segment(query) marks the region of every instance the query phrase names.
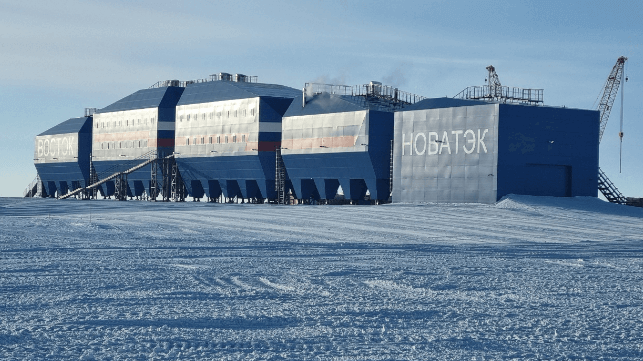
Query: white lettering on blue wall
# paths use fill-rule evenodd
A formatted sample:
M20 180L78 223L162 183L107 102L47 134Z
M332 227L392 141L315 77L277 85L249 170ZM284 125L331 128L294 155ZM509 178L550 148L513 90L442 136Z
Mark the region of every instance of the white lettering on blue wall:
M416 155L425 155L457 154L461 151L471 155L474 151L478 153L489 153L484 141L489 129L467 129L465 130L457 130L447 131L443 131L442 136L437 132L430 131L426 133L422 132L415 133L410 133L409 140L407 143L406 134L402 134L402 155L413 155L414 150ZM409 150L408 154L404 153L407 146Z

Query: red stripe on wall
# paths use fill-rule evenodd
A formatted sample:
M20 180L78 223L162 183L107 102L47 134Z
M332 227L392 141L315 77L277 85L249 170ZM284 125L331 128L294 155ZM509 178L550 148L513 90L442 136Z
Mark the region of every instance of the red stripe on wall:
M173 138L169 139L157 139L156 146L159 147L173 147L175 144L175 142Z

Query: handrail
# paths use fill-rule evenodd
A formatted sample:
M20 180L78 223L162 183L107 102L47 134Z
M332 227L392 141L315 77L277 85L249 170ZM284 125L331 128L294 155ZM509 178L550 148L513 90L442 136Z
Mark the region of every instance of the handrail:
M149 89L173 86L178 87L186 87L186 85L203 83L217 81L232 81L237 82L258 83L258 76L251 76L236 74L219 73L210 75L206 78L182 81L178 80L165 80L159 81L149 87Z
M487 85L483 86L471 86L464 89L453 98L475 100L507 102L536 104L543 103L543 89L528 89L515 87L511 88L507 86L492 86Z
M58 199L65 199L80 193L87 190L95 188L100 185L117 177L122 174L129 174L159 159L157 156L156 149L149 152L132 160L129 160L128 163L132 164L132 161L144 159L144 157L150 156L147 160L139 164L137 164L123 171L117 171L90 185L86 187L77 188L76 190L67 193ZM167 159L174 157L174 154L171 154L163 158ZM118 165L113 167L109 168L110 170L114 169L118 169ZM102 172L103 175L109 172L107 171Z
M408 92L399 90L398 88L373 82L369 84L356 85L352 86L320 83L305 83L304 92L304 107L307 100L307 98L319 94L325 93L360 98L364 102L366 106L373 106L380 107L384 109L395 109L416 103L427 98L425 97Z

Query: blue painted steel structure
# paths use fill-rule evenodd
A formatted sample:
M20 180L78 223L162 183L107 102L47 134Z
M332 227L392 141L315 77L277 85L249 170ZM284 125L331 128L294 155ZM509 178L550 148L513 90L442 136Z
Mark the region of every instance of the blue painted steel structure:
M238 81L216 80L199 83L188 84L177 106L176 151L175 159L190 196L200 198L205 195L213 200L223 194L227 198L243 198L272 199L276 198L275 187L275 150L280 147L282 115L300 91L286 86Z
M174 140L176 105L184 91L184 87L174 86L164 86L140 90L106 107L99 110L94 114L93 131L93 165L100 180L116 172L123 171L134 166L139 158L154 151L160 156L171 154L174 150ZM127 193L130 197L142 195L146 191L150 195L151 166L148 165L127 175L128 186ZM114 194L115 186L113 181L109 181L100 186L104 195L109 196Z
M387 111L377 104L371 104L366 98L357 96L333 94L324 92L314 95L300 95L292 104L284 116L282 135L282 156L296 199L333 199L340 185L344 193L345 198L353 200L363 199L368 189L371 199L384 200L389 199L390 153L394 118L392 110ZM379 105L383 100L378 99Z
M493 203L510 193L541 196L597 196L599 113L595 111L514 104L505 104L446 98L428 99L408 107L395 115L394 177L393 202L470 202Z
M52 197L56 194L61 195L80 187L86 186L89 179L89 158L91 151L92 127L92 116L87 117L72 118L55 126L35 137L34 163L40 178L44 186L44 196Z

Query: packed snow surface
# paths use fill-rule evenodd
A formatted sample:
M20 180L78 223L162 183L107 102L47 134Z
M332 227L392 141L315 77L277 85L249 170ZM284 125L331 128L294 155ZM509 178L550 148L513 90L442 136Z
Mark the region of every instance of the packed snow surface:
M25 199L0 199L0 360L163 360L168 359L345 360L642 359L643 353L643 209L615 205L591 198L551 198L511 196L494 205L460 204L357 206L289 206L191 203L166 203Z

